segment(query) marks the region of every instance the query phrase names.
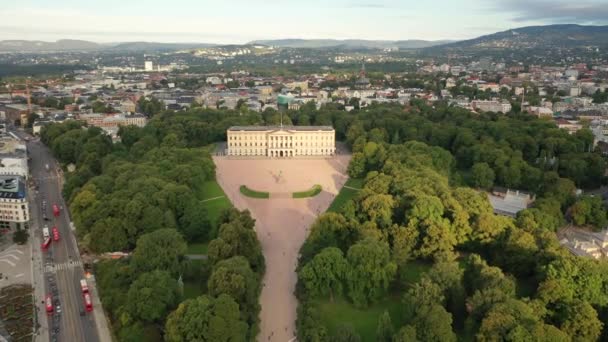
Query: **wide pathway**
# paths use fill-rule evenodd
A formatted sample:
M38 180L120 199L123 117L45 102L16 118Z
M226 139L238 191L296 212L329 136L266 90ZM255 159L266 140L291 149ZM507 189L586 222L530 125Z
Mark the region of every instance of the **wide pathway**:
M233 204L240 209L249 209L256 220L256 231L262 246L266 262L266 272L264 276L262 293L260 297L261 311L260 315L261 323L258 341L269 341L286 342L292 340L296 335L295 327L297 300L294 295L297 278L295 271L298 260L299 249L307 237L309 228L319 214L327 209L347 179L346 170L350 157L345 155L325 160L321 159L309 160L296 159L292 160L259 160L229 159L225 157L213 157L217 167L217 180ZM308 189L315 184L320 184L324 191L316 197L305 199L294 199L288 196L281 198L259 199L249 198L240 194L239 187L244 184L256 190L274 193L289 193Z

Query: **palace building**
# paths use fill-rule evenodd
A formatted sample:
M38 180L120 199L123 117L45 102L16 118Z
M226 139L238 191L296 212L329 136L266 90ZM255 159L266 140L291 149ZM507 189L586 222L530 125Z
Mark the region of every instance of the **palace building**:
M335 154L335 130L330 126L232 126L227 131L227 155L232 156L260 156L280 158L313 156L316 157L331 156Z

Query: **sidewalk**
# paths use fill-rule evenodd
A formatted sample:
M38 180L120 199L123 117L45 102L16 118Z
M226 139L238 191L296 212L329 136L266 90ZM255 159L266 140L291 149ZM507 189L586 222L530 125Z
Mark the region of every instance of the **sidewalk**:
M110 332L110 327L109 329L107 318L98 294L95 277L92 274L87 280L89 288L90 293L92 298L95 315L94 316L99 338L101 342L112 342L112 338Z
M42 255L39 247L42 243L41 238L41 232L38 214L38 203L33 197L31 187L28 190L28 200L30 204L30 225L29 232L30 236L28 241L32 263L30 268L31 272L32 285L34 292L34 341L46 342L49 341L49 336L48 321L44 306L41 301L46 295Z

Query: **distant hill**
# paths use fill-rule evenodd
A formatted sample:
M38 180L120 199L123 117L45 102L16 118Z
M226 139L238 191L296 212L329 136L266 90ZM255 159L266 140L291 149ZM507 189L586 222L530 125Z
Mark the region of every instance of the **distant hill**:
M119 43L109 47L109 49L119 51L153 51L164 50L169 51L189 49L193 49L217 46L216 44L196 43L169 43L147 42L125 42L123 43Z
M100 44L88 41L80 40L69 40L67 39L54 42L19 40L6 40L0 41L0 52L48 52L79 51L109 50L118 51L157 51L162 50L169 51L187 49L193 49L214 46L214 44L196 43L169 43L147 42L129 42Z
M257 44L282 47L297 48L334 48L357 49L380 49L389 48L412 49L429 47L452 42L448 40L437 41L415 40L402 40L396 41L374 40L362 40L350 39L346 40L324 39L280 39L276 40L258 40L247 43L255 46Z
M563 47L570 48L591 46L604 47L608 47L608 26L588 26L569 24L562 25L532 26L513 29L479 37L478 38L445 44L429 48L428 50L483 50L536 49L552 49L558 47Z
M103 46L97 43L81 40L72 40L67 39L63 40L59 40L55 42L36 41L20 40L6 40L0 41L0 52L44 52L67 51L80 51L101 49Z

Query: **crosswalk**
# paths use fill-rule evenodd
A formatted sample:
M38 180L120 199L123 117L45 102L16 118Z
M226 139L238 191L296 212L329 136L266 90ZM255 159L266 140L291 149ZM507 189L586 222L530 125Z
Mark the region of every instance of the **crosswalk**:
M80 261L72 261L68 262L58 264L46 265L45 264L44 271L46 273L52 273L63 270L66 270L82 266L82 262Z

